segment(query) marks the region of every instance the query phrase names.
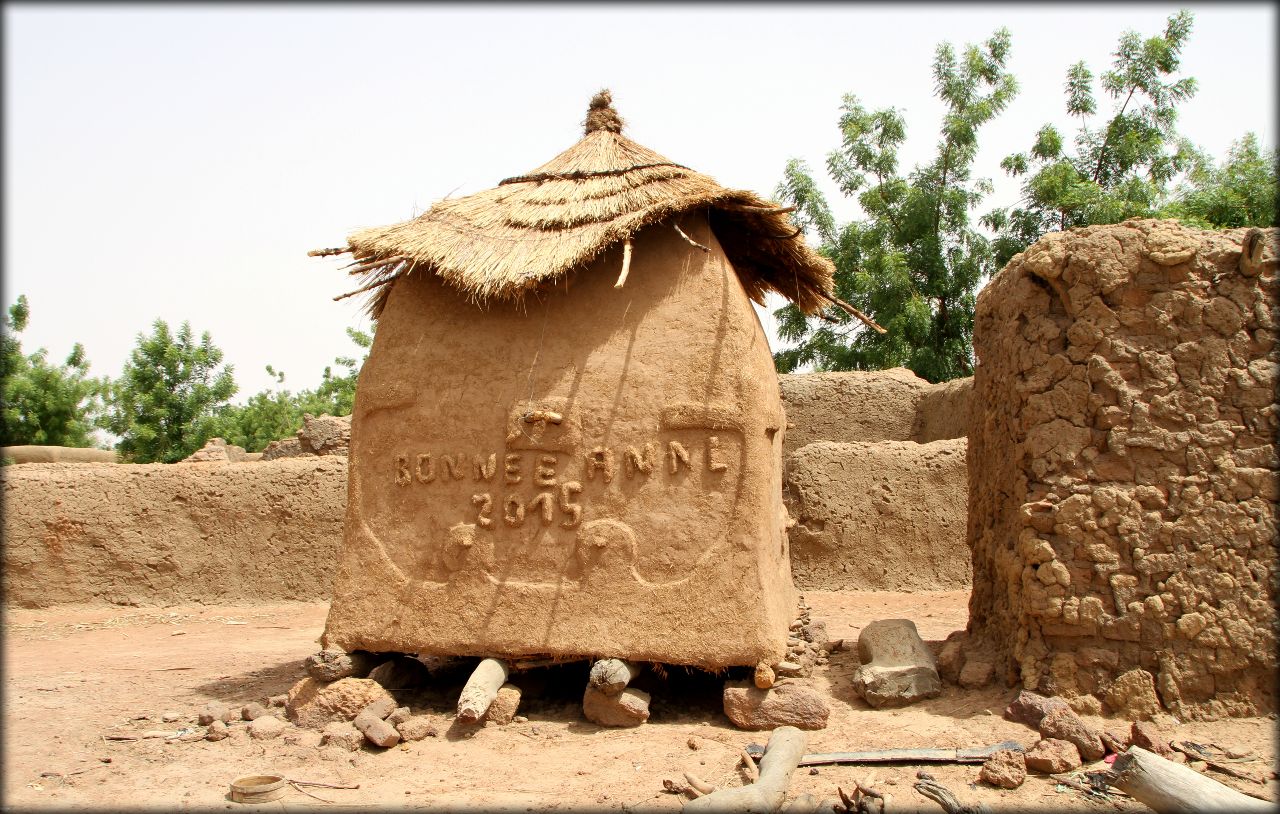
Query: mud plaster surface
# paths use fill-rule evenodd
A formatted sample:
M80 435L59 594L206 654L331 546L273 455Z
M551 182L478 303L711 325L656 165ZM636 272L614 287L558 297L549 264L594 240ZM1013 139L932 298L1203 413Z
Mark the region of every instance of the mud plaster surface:
M970 581L970 558L964 535L967 500L966 443L964 438L922 444L906 441L867 443L812 442L796 451L786 459L784 497L790 515L797 523L789 531L794 579L805 589L836 589L852 586L868 590L966 588Z
M1250 714L1273 709L1276 660L1276 501L1280 494L1277 453L1277 229L1266 230L1261 263L1242 262L1243 229L1217 233L1188 230L1169 222L1131 221L1049 235L1013 260L979 295L975 328L976 370L969 437L970 505L968 537L975 553L971 629L997 646L1006 678L1038 691L1074 696L1095 707L1114 677L1135 667L1149 671L1165 707L1185 717Z
M710 666L779 661L795 606L783 528L780 455L783 421L776 375L763 331L733 271L703 219L689 215L680 226L711 252L699 252L667 225L651 227L636 238L626 287L616 290L621 251L612 252L520 311L497 303L482 311L432 275L411 275L395 283L361 374L352 422L347 517L326 642L342 649L498 656L598 655ZM532 417L554 413L560 423Z
M726 787L745 782L735 767L738 749L762 736L734 729L720 711L718 681L676 699L656 693L651 722L634 730L605 730L582 720L580 701L585 679L558 690L527 687L520 711L529 722L450 732L451 708L464 679L442 688L426 708L441 736L386 751L367 749L337 761L321 760L316 746L277 740L166 744L158 740L104 742L102 735L194 725L194 715L212 699L238 705L285 691L302 673L302 660L315 651L328 605L292 603L243 606L176 606L163 609L77 608L8 611L4 622L3 798L14 809L76 810L117 808L239 808L226 798L231 779L273 771L295 779L361 785L359 790L307 789L319 796L353 808L456 807L487 810L616 809L679 811L679 798L662 792L663 778L681 779L684 770ZM828 695L832 709L829 729L809 734L809 751L991 744L1011 737L1028 745L1035 733L999 717L1014 691L944 689L942 697L898 711L871 711L848 689L855 653L841 650L815 675L815 686ZM834 636L855 640L860 627L877 618L911 617L932 647L965 624L967 591L910 594L806 592L806 599ZM966 802L985 802L1003 810L1102 810L1073 793L1057 793L1051 780L1033 775L1015 792L975 786L979 766L892 765L873 770L906 810L937 814L938 806L910 789L917 769L925 767ZM1274 766L1275 722L1264 718L1171 726L1169 736L1255 749L1262 761L1240 765L1251 770ZM797 771L787 794L831 795L872 771L864 767L825 767L816 775ZM272 807L288 810L337 809L292 790ZM159 718L168 709L190 717L167 725ZM1215 773L1214 778L1240 789L1250 789L1244 782ZM1276 799L1275 784L1251 788ZM1144 810L1131 802L1119 810Z

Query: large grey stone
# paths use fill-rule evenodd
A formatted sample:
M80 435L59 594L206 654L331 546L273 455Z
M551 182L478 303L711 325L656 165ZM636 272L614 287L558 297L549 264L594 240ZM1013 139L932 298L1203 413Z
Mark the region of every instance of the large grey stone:
M858 639L858 649L861 665L853 677L854 689L873 707L890 707L907 705L926 698L935 697L941 693L942 685L933 656L920 637L913 622L906 619L892 619L873 622L863 629Z

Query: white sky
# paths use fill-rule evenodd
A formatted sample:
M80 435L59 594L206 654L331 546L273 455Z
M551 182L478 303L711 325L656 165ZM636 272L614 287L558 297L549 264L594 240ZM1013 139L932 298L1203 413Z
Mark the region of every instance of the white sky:
M1017 189L998 170L1002 156L1029 148L1035 131L1048 120L1072 130L1062 108L1066 67L1082 58L1100 75L1122 31L1161 34L1167 17L1186 6L1196 17L1180 75L1197 77L1200 93L1182 108L1180 129L1218 159L1248 130L1276 144L1275 8L1268 4L730 5L415 6L69 5L39 4L4 7L4 306L25 292L33 309L23 348L47 347L60 360L77 340L84 343L95 374L117 375L137 337L157 317L209 331L235 368L240 400L273 384L263 365L285 370L290 389L316 386L325 365L355 350L344 335L346 326L367 328L358 299L331 301L351 287L339 260L307 258L309 249L342 245L351 230L405 220L447 195L465 195L539 165L579 139L589 95L608 86L632 138L725 184L771 196L787 159L800 156L819 172L838 141L836 123L843 94L854 93L870 108L893 106L904 111L908 127L903 169L932 157L941 107L932 96L931 61L936 44L982 42L1000 25L1012 31L1011 68L1022 90L1007 111L981 132L977 172L998 184L985 209L1013 202ZM825 184L841 223L857 212ZM1099 90L1100 113L1111 109Z

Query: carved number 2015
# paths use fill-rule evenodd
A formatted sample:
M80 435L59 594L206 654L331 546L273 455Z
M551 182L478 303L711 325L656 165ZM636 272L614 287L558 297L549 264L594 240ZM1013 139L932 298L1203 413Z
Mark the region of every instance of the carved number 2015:
M528 512L539 516L545 526L552 525L557 508L563 516L560 525L565 528L573 528L581 522L583 507L573 501L574 496L582 491L582 485L574 480L560 485L558 500L553 492L540 492L525 505L517 494L508 495L502 503L502 518L504 523L513 528L523 526ZM494 503L491 493L472 495L472 502L477 511L476 524L481 528L491 528L494 522L492 515Z

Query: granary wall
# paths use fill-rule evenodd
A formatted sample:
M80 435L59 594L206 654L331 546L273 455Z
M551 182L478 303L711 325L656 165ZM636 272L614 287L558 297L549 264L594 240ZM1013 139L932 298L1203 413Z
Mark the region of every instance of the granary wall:
M1277 615L1273 604L1276 575L1277 424L1276 271L1280 230L1202 232L1161 221L1137 220L1048 235L1010 263L980 294L974 333L978 361L969 436L969 542L973 548L974 580L969 629L975 641L994 648L1010 682L1071 698L1078 709L1107 710L1118 686L1153 688L1165 708L1185 717L1252 714L1273 707Z

